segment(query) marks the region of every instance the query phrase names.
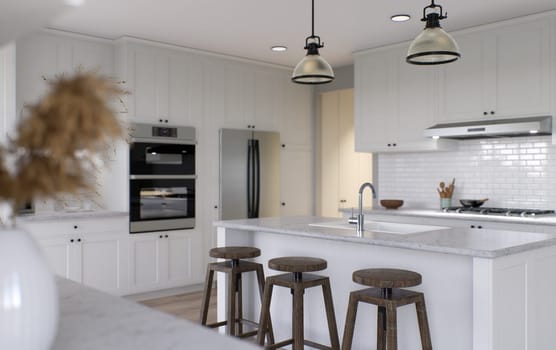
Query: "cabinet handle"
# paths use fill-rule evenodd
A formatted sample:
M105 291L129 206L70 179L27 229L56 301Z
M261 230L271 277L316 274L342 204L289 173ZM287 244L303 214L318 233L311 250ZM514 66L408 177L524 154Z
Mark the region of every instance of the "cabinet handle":
M286 206L286 203L284 202L281 203L282 206Z
M165 235L165 238L168 238L168 235Z
M391 147L391 144L387 144L388 147Z
M488 112L484 111L486 112L483 112L483 115L486 115L484 116L488 115Z
M490 114L493 115L495 114L495 111L490 111Z
M218 206L216 205L214 205L214 209L218 209Z
M470 228L475 228L475 225L471 225Z
M78 237L77 242L81 242L81 239L79 238Z
M168 119L164 119L166 120L163 122L168 123Z
M477 226L478 229L482 229L483 227L479 225L480 226Z
M284 144L282 144L281 147L284 148L287 146Z
M74 241L74 239L70 239L70 242L73 243Z
M78 229L78 226L76 225L74 225L74 229Z
M391 145L394 147L396 147L398 145L395 143Z
M161 235L158 237L162 239L163 237L163 235Z
M162 123L163 121L163 119L159 119L159 122Z

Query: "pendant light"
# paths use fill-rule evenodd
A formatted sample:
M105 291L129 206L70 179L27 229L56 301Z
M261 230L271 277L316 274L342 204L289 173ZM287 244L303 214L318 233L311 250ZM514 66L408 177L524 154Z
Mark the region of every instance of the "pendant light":
M312 0L312 31L311 36L307 37L304 49L307 49L307 54L297 65L294 70L291 78L293 82L301 84L322 84L331 82L334 78L334 74L331 67L319 54L318 49L324 47L324 44L320 42L320 37L314 34L314 0Z
M432 0L431 5L427 6L423 9L423 18L420 20L426 22L425 30L415 38L409 47L406 61L411 64L422 65L432 65L443 64L453 62L461 57L458 45L452 37L440 27L440 20L447 18L447 14L443 14L442 6L438 5ZM439 12L434 11L427 14L427 9L435 10L439 8Z

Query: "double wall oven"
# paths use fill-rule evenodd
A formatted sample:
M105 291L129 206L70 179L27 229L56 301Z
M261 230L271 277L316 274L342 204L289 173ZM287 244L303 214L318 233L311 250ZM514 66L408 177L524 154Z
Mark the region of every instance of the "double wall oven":
M130 205L130 233L134 233L182 229L190 229L195 227L195 185L196 181L195 166L195 129L191 127L164 127L146 124L132 124L132 143L130 147L130 179L129 183Z

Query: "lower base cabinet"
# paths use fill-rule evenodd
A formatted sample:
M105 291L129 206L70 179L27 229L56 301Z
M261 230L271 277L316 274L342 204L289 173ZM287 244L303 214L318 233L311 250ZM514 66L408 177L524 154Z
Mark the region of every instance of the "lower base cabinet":
M170 288L202 282L202 258L201 251L202 237L198 231L182 230L184 231L175 231L135 234L130 238L130 293L138 293Z
M30 233L36 240L52 270L55 274L114 295L128 295L202 283L204 276L201 233L196 230L185 230L135 234L129 234L127 217L123 218L98 218L91 220L26 221L22 219L19 226Z

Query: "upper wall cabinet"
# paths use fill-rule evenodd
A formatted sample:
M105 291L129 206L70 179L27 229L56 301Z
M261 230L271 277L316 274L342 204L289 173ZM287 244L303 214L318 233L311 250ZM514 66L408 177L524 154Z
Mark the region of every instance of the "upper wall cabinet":
M126 98L126 105L130 119L136 122L156 123L178 125L198 125L202 111L202 71L194 68L196 57L180 52L157 47L125 42L124 38L119 42L117 50L117 70L119 75L126 83L126 88L129 93Z
M113 76L114 60L112 47L110 42L104 40L74 35L53 35L46 32L35 35L24 37L16 42L16 73L17 81L16 85L17 115L21 114L25 105L35 103L44 95L48 87L48 82L62 74L71 74L79 70L96 72L108 76Z
M362 152L391 152L432 150L449 147L451 143L426 139L422 135L424 129L432 125L434 121L433 83L437 73L434 68L409 65L405 61L406 45L391 48L379 49L371 52L355 55L355 150Z
M480 30L454 35L462 53L462 58L459 62L442 66L438 86L439 104L438 121L476 120L486 118L520 117L551 114L550 93L551 71L550 18L531 21L522 21L488 30Z
M553 115L552 100L554 59L551 38L552 18L545 16L536 16L473 29L453 34L462 51L462 59L454 63L436 66L413 66L405 62L406 44L366 51L355 55L355 138L356 150L369 152L418 151L452 149L456 146L453 141L424 139L423 130L438 122L444 122L543 115Z

